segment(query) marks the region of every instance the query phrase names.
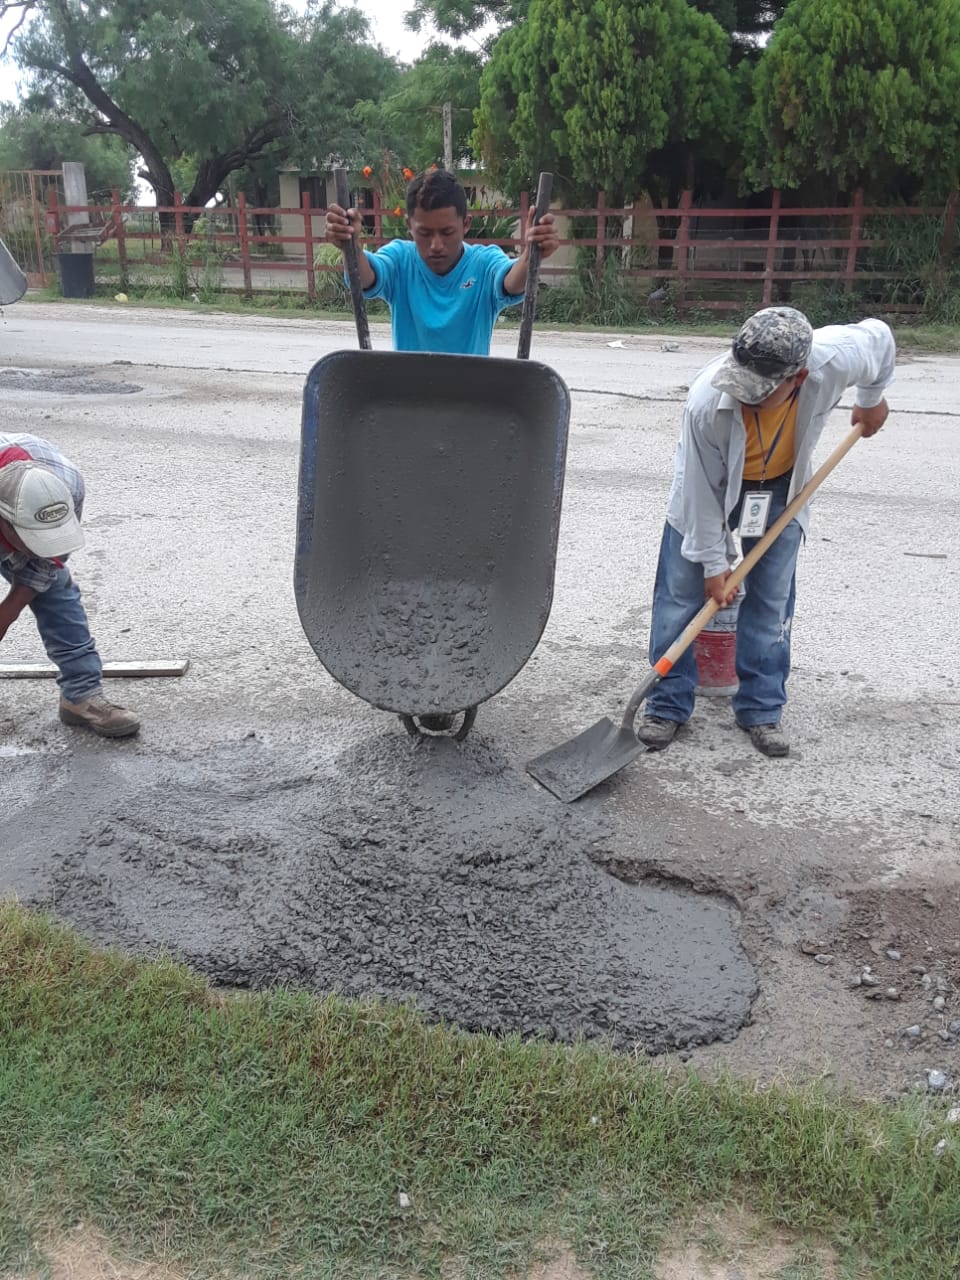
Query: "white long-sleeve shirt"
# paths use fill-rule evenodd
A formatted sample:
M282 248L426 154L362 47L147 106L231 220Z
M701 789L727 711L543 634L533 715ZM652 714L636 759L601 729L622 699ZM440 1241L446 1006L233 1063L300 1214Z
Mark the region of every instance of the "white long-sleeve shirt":
M737 551L727 520L740 497L745 454L745 435L740 402L711 386L711 378L726 357L722 355L702 370L690 388L683 416L681 437L675 457L674 479L668 503L667 522L682 535L683 558L702 564L705 577L723 574L735 562ZM801 386L797 404L794 465L788 500L805 485L813 473L813 454L827 417L848 387L857 387L856 404L867 409L880 403L895 373L895 340L887 323L870 318L857 324L816 328L808 364L809 375ZM809 522L809 504L803 507L797 518L806 534Z

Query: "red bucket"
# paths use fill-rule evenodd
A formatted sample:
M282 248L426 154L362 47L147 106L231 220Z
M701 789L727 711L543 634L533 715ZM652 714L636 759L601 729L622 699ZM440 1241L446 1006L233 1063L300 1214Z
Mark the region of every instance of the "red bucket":
M740 604L744 593L741 586L731 605L719 610L694 641L694 654L697 664L698 678L697 693L707 696L730 696L738 690L738 682L736 671L736 629Z

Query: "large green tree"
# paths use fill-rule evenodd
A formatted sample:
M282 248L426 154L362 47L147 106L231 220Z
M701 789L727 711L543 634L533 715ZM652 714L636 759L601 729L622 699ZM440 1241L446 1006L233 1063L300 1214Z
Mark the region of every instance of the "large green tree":
M899 175L910 175L937 196L956 185L960 171L960 0L792 0L757 66L753 81L754 100L744 143L747 178L755 190L770 186L797 187L813 173L828 181L838 194L860 187L882 197L894 189Z
M364 128L368 157L378 156L383 148L391 151L405 164L415 169L423 169L433 163L442 164L444 159L442 108L447 101L452 104L452 133L454 164L470 155L474 113L479 106L480 94L481 59L478 52L436 43L429 46L424 55L401 73L393 91L376 102L361 103L357 110Z
M123 199L132 196L134 154L120 139L85 136L82 127L75 122L65 118L49 103L29 100L18 106L0 105L0 170L58 170L65 161L77 161L84 165L89 198L95 203L108 203L113 187L118 188Z
M657 188L665 172L689 177L699 154L717 154L732 131L735 99L729 63L730 38L712 17L698 12L684 0L532 0L525 22L506 30L495 45L483 75L476 138L489 172L505 189L513 191L531 182L539 168L557 173L573 197L590 200L599 188L616 204Z
M405 15L408 26L417 31L431 25L444 33L458 38L478 32L489 24L495 25L500 31L523 22L529 13L532 0L415 0L414 7ZM745 51L758 47L758 40L769 33L789 0L690 0L694 8L715 18Z
M115 0L106 5L94 0L1 0L0 12L20 11L33 17L13 42L19 67L31 74L36 87L57 96L63 114L82 123L88 133L120 137L143 159L141 174L151 185L161 206L173 203L175 168L189 162L194 176L185 203L201 207L214 196L229 174L279 146L285 155L318 163L357 146L356 123L349 110L358 99L374 97L395 71L392 62L367 42L367 24L357 9L338 10L332 0L311 3L301 18L273 0Z

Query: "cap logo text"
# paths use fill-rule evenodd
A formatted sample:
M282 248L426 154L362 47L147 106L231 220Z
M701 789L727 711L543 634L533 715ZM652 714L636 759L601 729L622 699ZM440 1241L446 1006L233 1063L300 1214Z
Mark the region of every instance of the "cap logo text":
M56 502L39 509L34 514L34 519L40 523L54 523L59 521L69 514L69 508L67 504L63 502Z

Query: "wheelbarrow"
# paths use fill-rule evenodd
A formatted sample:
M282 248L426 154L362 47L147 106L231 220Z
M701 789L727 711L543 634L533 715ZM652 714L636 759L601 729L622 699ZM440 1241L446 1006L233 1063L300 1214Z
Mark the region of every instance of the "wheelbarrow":
M4 242L0 238L0 307L13 304L21 299L26 291L28 286L27 278L10 253Z
M518 674L538 644L551 609L570 407L568 387L553 370L527 359L540 261L531 259L517 359L372 351L354 245L346 262L362 351L337 351L316 362L307 377L303 400L294 585L301 625L322 666L344 687L377 708L398 714L412 737L441 731L463 740L473 724L479 704L496 694ZM541 175L537 216L549 206L549 175ZM347 207L345 175L338 176L338 203Z

